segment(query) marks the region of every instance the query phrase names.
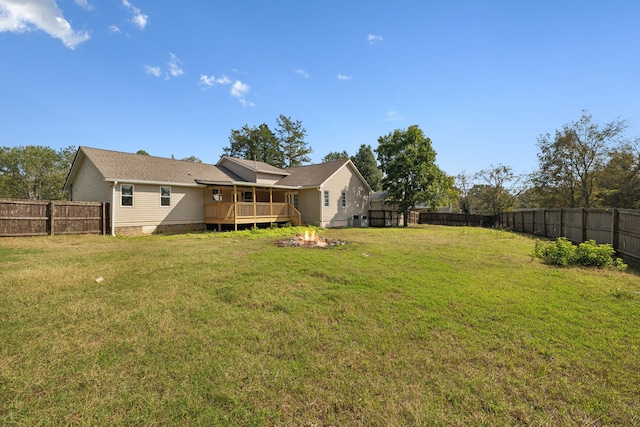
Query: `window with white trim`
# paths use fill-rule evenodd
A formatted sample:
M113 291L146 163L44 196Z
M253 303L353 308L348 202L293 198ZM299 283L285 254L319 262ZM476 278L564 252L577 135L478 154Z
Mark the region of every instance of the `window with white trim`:
M134 207L134 186L129 184L121 184L120 190L121 194L121 206L126 207Z
M217 201L222 201L222 195L219 189L212 189L212 200Z
M343 191L341 194L341 205L342 207L346 207L347 201L347 196L346 192Z
M330 205L330 197L329 192L330 191L326 190L324 192L324 205L325 207L329 207Z
M163 206L171 206L171 187L165 187L161 186L160 189L160 205Z

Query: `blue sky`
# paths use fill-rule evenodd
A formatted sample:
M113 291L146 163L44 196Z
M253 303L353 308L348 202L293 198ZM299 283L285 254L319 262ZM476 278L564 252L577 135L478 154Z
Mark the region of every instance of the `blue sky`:
M473 173L498 163L512 167L517 174L537 169L536 138L579 118L583 109L589 110L596 122L603 123L620 118L629 120L628 137L640 135L640 1L558 0L554 1L422 0L367 1L261 0L0 0L0 146L41 145L57 148L82 145L128 152L144 149L152 155L181 158L194 155L208 163L217 162L232 130L266 123L273 129L280 114L302 121L316 163L332 150L354 154L362 143L376 147L378 137L415 124L432 140L439 166L449 174Z

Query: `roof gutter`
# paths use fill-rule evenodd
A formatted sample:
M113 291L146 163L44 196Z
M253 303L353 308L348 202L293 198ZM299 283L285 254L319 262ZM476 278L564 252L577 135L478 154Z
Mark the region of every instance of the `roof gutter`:
M110 182L116 184L119 182L124 182L133 184L161 185L171 186L194 187L203 187L204 185L199 183L196 179L194 183L167 182L159 181L136 180L124 179L105 178L105 182Z

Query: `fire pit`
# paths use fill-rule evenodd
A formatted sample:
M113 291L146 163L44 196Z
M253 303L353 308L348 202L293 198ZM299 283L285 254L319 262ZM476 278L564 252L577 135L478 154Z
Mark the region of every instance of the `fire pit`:
M295 236L293 238L277 242L277 246L282 247L294 247L317 248L326 248L346 244L346 242L337 239L322 237L317 234L314 229L311 232L307 231L303 234Z

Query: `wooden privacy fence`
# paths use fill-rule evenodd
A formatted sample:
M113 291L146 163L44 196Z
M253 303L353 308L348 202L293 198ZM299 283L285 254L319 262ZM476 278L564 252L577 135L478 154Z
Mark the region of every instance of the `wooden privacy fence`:
M419 216L419 224L426 224L442 225L461 226L490 227L495 226L497 218L495 215L464 214L452 213L427 212L421 212Z
M511 212L504 212L499 215L499 226L516 231L553 238L564 237L575 243L593 240L600 244L610 244L620 255L640 259L640 211L635 210L617 209L606 210L602 209L579 209L547 209L519 210Z
M399 212L395 212L390 210L369 210L369 227L395 227L403 225L403 214ZM419 214L416 212L410 212L408 218L408 224L418 224L419 218Z
M0 200L0 237L49 235L62 234L109 234L109 204L96 202L43 201L5 200Z

